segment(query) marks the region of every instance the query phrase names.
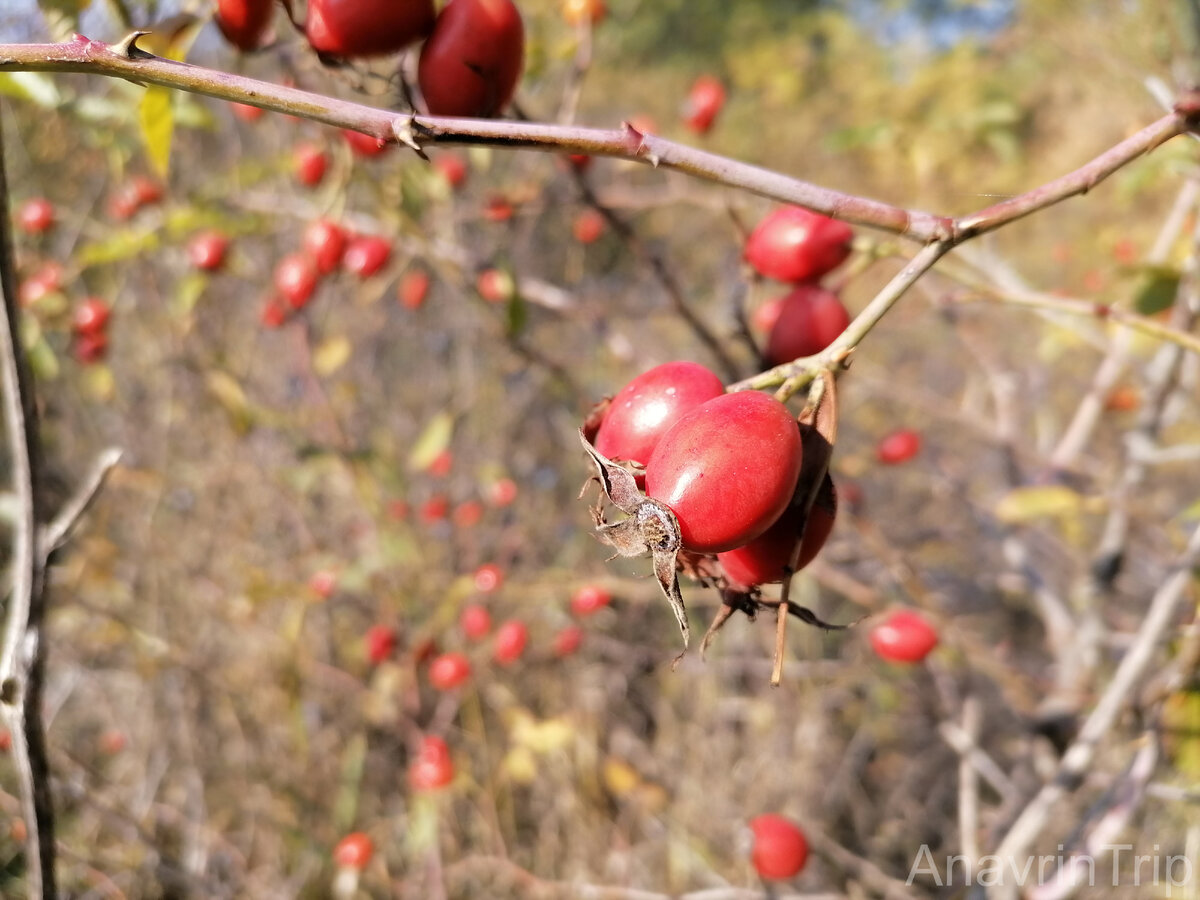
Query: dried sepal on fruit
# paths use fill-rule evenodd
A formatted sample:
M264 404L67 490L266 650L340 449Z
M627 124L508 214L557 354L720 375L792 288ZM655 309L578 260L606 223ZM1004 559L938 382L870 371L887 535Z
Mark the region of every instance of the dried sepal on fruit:
M676 617L686 651L690 642L690 629L677 575L678 554L682 546L679 525L674 513L663 503L644 496L638 489L634 474L597 452L581 428L580 441L595 467L604 498L629 517L617 523L607 523L604 517L603 499L593 511L598 539L614 548L619 556L634 557L651 553L657 580Z

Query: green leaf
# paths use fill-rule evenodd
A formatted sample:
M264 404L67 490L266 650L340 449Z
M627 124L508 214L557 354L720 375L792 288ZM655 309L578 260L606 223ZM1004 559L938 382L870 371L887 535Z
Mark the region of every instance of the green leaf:
M160 86L149 86L146 91L139 106L139 120L143 140L153 167L158 175L163 178L167 176L174 123L172 108L172 91Z
M76 262L83 268L122 261L157 248L159 242L157 235L150 231L121 230L106 240L83 246L76 255Z
M192 312L203 293L208 283L208 277L200 272L192 272L182 278L176 285L171 309L174 314L180 317L187 316Z
M1175 301L1180 281L1180 273L1176 270L1165 267L1152 268L1146 270L1134 301L1135 310L1142 315L1153 315L1171 307Z
M36 72L12 72L10 73L0 73L0 94L31 103L46 109L56 108L62 104L62 96L53 80L47 74Z
M1085 497L1065 486L1055 485L1020 488L1013 490L1000 500L995 509L995 514L999 520L1007 524L1019 524L1042 518L1076 515L1084 509Z
M253 410L242 388L232 376L224 372L215 370L208 373L206 381L209 390L230 416L234 429L240 433L246 432L253 423Z
M448 448L453 432L454 421L451 413L442 411L431 419L413 445L410 451L408 462L411 469L421 471L427 468L441 452Z

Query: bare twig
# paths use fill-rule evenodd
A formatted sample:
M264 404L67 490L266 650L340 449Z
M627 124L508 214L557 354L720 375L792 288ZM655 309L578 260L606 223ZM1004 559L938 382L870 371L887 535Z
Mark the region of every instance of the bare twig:
M38 489L41 451L32 375L21 339L3 139L0 133L0 290L3 294L5 316L0 324L0 373L4 382L2 399L17 507L14 517L12 584L0 661L0 705L12 738L12 750L21 788L22 812L27 828L27 876L29 897L55 897L55 860L54 819L41 708L41 696L45 659L42 643L46 555L40 543L41 499Z
M107 448L97 459L74 495L43 530L42 545L45 553L51 553L64 544L80 519L98 494L109 474L121 458L122 452L119 448Z

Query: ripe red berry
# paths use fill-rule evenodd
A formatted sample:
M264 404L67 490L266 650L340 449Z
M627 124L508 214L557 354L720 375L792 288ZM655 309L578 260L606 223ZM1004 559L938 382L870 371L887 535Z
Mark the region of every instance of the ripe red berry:
M55 224L55 211L53 205L45 198L40 197L27 200L20 207L16 216L16 223L19 228L29 234L39 234L48 231Z
M604 0L564 0L562 7L562 15L569 26L576 27L585 21L594 26L599 24L606 16L607 8Z
M128 184L128 189L137 202L139 206L151 205L160 202L163 198L165 192L161 183L144 175L135 175Z
M309 302L318 282L319 274L311 259L307 255L300 253L286 255L277 265L274 274L274 286L283 299L294 309L301 309Z
M514 295L515 287L512 277L508 273L501 270L492 268L482 271L477 278L476 288L481 297L491 303L502 303L507 301Z
M273 0L218 0L215 21L223 36L234 46L243 51L253 51L262 46L271 22L274 4Z
M374 853L374 846L370 837L361 831L345 835L334 849L333 856L335 864L340 868L345 868L361 870L367 866Z
M922 661L937 645L939 641L936 629L919 614L912 610L900 609L889 614L871 630L869 637L872 648L881 659L893 662L913 663Z
M514 205L501 195L492 195L487 199L483 211L483 216L486 220L497 223L507 222L514 216L515 210Z
M715 553L733 549L755 539L776 521L791 501L800 470L802 456L800 434L796 422L783 404L766 394L750 391L719 395L685 414L661 437L646 466L646 494L670 507L678 519L683 547L700 553Z
M338 224L325 219L311 221L304 229L301 240L303 249L313 260L320 273L327 274L335 270L342 260L346 244L346 233Z
M217 270L223 265L229 242L228 238L222 233L218 231L207 231L194 235L187 245L187 255L193 266L200 270L209 271Z
M511 99L521 74L524 51L524 30L520 14L512 0L451 0L440 12L432 33L422 48L418 68L418 82L430 115L484 117L496 116Z
M259 317L261 323L264 327L273 329L281 327L286 321L289 313L289 307L278 298L272 297L267 299L260 311Z
M588 244L595 242L604 232L606 225L604 217L600 212L594 209L588 209L581 212L575 219L572 225L572 232L574 237L579 243Z
M804 868L808 855L808 846L806 838L800 828L787 818L776 814L763 814L750 821L749 826L753 834L752 862L760 877L769 880L783 880L793 878Z
M308 585L313 594L320 600L326 600L330 598L336 589L337 581L337 576L334 571L327 569L315 571L309 578Z
M528 638L528 630L525 624L516 620L511 620L500 625L496 632L493 647L493 660L502 665L508 665L520 659L526 646Z
M453 465L453 454L449 449L444 449L435 456L426 468L426 471L434 477L444 477L448 475L452 469Z
M594 445L600 453L610 458L647 464L654 449L664 434L686 413L723 394L724 386L719 377L703 365L686 361L675 361L654 367L630 381L613 398L595 437Z
M98 297L88 297L77 306L72 317L72 326L75 333L81 336L95 335L105 331L111 315L111 310L107 303Z
M479 604L470 604L463 609L460 616L459 625L465 637L471 641L478 641L485 637L491 630L491 617L486 607Z
M763 276L791 283L818 278L842 263L849 254L853 231L844 223L800 207L788 206L776 210L764 218L751 233L745 247L745 260Z
M56 262L46 262L21 282L18 291L19 303L23 306L30 306L48 295L60 290L62 286L63 276L63 268Z
M422 521L428 524L445 519L449 509L449 502L445 495L438 494L431 497L422 504L419 511L419 515Z
M773 297L763 302L755 309L750 318L751 325L761 333L769 334L780 317L785 297Z
M876 457L882 464L893 465L902 463L912 459L918 454L921 448L921 439L919 434L911 429L901 429L890 434L881 440L876 449Z
M837 295L816 285L801 284L783 298L777 318L770 330L764 354L770 365L778 365L794 359L819 353L831 344L845 329L851 320L849 314Z
M109 214L114 220L123 221L129 219L144 206L159 202L163 195L162 187L158 182L138 174L119 187L109 201Z
M384 55L396 52L428 34L434 25L433 0L310 0L305 25L306 36L311 46L320 53L349 57Z
M583 637L583 629L577 625L566 625L555 635L553 647L555 655L560 658L565 658L577 652L582 643Z
M472 671L470 663L464 654L455 652L447 652L433 659L429 666L429 677L431 685L437 690L446 691L459 687L469 679Z
M794 571L802 569L814 559L826 542L835 522L837 509L837 495L831 479L827 476L801 532L802 506L796 503L791 504L775 523L759 537L740 547L721 553L717 557L725 574L733 584L747 588L759 585L782 582L799 541L800 547Z
M371 135L348 129L342 129L341 134L349 145L353 153L359 156L368 158L377 156L385 152L389 146L388 142Z
M454 778L454 769L447 744L442 738L430 735L423 737L416 758L410 766L408 772L408 779L411 789L420 792L436 790L449 784Z
M427 296L430 284L430 275L422 269L410 269L401 277L397 290L398 299L404 308L414 310L422 306Z
M312 187L320 183L323 179L328 166L328 157L325 152L315 145L308 143L301 143L294 148L292 161L294 174L298 181L305 186Z
M387 240L378 236L365 236L352 239L347 246L343 258L343 265L345 269L361 278L366 278L379 272L391 257L391 245Z
M465 181L468 171L467 164L461 155L448 151L437 154L432 161L433 167L445 180L451 187L456 188L461 186Z
M476 590L486 594L496 592L504 582L504 572L501 567L493 563L487 563L479 567L474 573L473 580Z
M483 514L483 505L477 500L468 500L458 505L455 509L452 517L455 525L461 528L472 528L482 520Z
M398 636L394 628L386 625L377 624L369 627L365 636L366 655L370 662L377 665L387 660L394 652L397 644Z
M515 500L518 493L518 485L510 478L501 478L486 487L486 499L493 507L506 507Z
M112 728L104 731L100 736L98 740L98 748L100 752L106 755L113 756L122 752L126 747L128 743L128 739L124 733L118 729Z
M583 172L589 169L593 160L592 156L585 154L569 154L568 159L571 165L578 171Z
M570 602L570 607L573 614L580 617L589 616L608 606L611 601L611 594L600 585L588 584L580 587L573 593Z
M101 361L107 354L109 344L107 335L102 332L89 334L77 334L73 346L75 357L81 363L86 365Z
M261 119L265 112L264 108L238 102L231 102L232 111L237 118L246 123L252 123Z
M726 99L725 89L720 81L710 75L702 75L694 82L683 108L683 120L686 127L697 134L705 134L710 130L717 116L723 107Z

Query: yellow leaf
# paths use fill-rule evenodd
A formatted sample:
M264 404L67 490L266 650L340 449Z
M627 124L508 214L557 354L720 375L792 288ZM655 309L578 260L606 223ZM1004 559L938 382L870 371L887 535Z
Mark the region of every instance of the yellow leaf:
M641 783L640 776L628 763L615 757L608 757L603 763L603 782L610 793L617 797L623 797L637 788Z
M174 124L172 108L172 92L166 88L155 85L147 88L139 107L139 123L149 159L157 174L164 179L167 175Z
M508 751L503 760L502 767L509 780L522 784L531 784L538 775L538 766L534 754L525 746L515 746Z
M245 431L252 423L253 418L250 404L243 390L234 378L227 373L215 370L209 372L206 379L208 389L231 417L235 430Z
M348 338L344 336L334 336L322 341L315 349L313 353L313 368L321 376L329 376L343 366L350 358L352 351L352 346Z
M419 471L426 469L448 446L452 437L454 420L449 412L440 412L431 419L415 442L410 450L408 462L410 468Z
M1054 485L1033 487L1017 488L1002 498L995 508L995 514L1000 521L1009 524L1022 524L1039 518L1073 516L1081 513L1085 507L1085 498L1067 486Z
M544 755L565 748L572 741L575 729L566 717L558 717L539 721L533 718L523 716L514 721L512 731L512 740L515 745L524 746L534 753Z

